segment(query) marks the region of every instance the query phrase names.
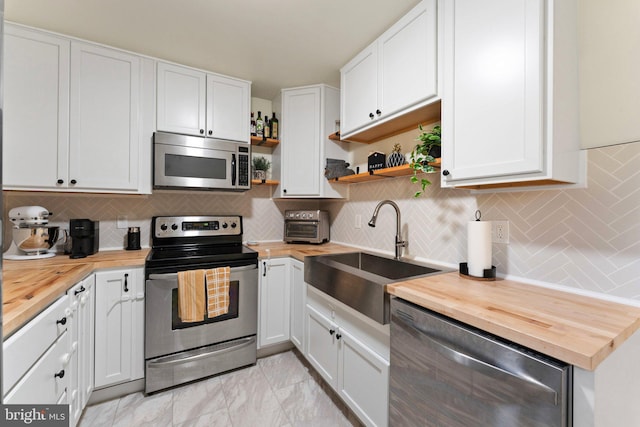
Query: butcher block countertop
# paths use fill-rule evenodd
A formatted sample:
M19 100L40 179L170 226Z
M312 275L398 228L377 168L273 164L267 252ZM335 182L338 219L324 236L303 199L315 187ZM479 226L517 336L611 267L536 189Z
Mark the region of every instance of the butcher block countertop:
M289 256L304 262L304 256L311 256L332 254L348 252L354 252L360 250L353 247L332 243L326 243L318 245L312 244L288 244L284 242L266 242L251 246L249 247L258 252L260 258L277 257L285 257Z
M387 291L391 294L429 309L584 369L592 371L640 327L640 308L547 288L525 284L509 280L479 281L463 278L456 272L388 284Z
M71 259L66 255L60 255L50 258L35 260L3 260L3 295L2 314L3 334L5 338L14 332L61 296L70 288L96 270L109 268L136 267L144 266L145 258L150 250L144 249L137 251L128 251L124 250L99 252L91 256L80 259Z

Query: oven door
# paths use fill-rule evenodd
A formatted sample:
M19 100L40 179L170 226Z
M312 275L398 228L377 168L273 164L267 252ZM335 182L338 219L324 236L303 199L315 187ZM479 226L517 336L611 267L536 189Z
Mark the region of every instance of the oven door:
M145 309L145 359L147 359L249 336L257 333L258 270L256 264L232 268L230 279L230 305L228 314L201 322L189 323L182 323L177 315L177 273L159 274L150 274L146 284Z
M294 221L285 220L285 241L289 242L306 241L304 242L316 243L320 241L319 230L319 221Z

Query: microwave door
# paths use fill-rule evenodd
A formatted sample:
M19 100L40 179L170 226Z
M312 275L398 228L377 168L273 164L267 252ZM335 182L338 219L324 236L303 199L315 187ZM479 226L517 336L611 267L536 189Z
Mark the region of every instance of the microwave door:
M234 189L232 179L235 174L232 167L234 153L228 151L169 145L156 144L154 185L158 186L181 187Z

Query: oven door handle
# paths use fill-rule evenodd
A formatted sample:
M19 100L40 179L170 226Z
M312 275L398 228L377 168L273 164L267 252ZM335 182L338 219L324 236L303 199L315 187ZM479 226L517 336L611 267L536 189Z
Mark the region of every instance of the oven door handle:
M251 336L238 340L237 344L224 348L200 353L185 357L178 355L169 356L152 361L148 363L148 368L155 368L172 365L181 364L215 356L237 350L241 348L255 343L255 337Z
M166 273L162 274L150 274L148 278L150 280L169 280L173 279L177 280L177 273ZM230 271L233 273L243 271L247 271L252 270L257 268L256 265L252 264L253 265L237 267L232 267Z

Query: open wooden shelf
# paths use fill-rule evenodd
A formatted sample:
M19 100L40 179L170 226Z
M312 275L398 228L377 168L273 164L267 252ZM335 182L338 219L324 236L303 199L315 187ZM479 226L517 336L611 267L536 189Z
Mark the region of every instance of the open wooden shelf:
M273 180L260 180L252 179L251 182L252 185L279 185L279 181Z
M410 168L409 163L395 167L385 168L372 171L340 177L335 179L336 182L348 184L371 181L385 178L403 176L408 176L413 174L413 169ZM441 159L437 158L434 162L428 163L435 168L441 168Z
M260 137L252 136L251 137L251 144L256 146L267 147L273 147L279 144L280 140L276 139L268 138L264 139Z

